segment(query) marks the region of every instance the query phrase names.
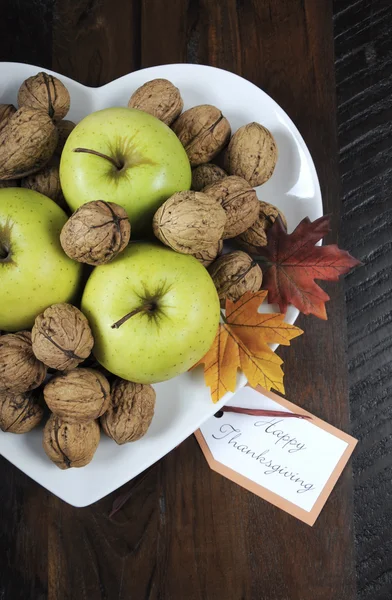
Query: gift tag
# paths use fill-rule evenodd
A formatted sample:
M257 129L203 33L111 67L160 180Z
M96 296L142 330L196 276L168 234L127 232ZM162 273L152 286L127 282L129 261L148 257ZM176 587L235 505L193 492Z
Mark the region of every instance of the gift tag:
M354 449L357 442L354 438L277 395L263 390L258 391L246 386L233 396L222 412L206 421L195 435L211 468L221 474L308 524L313 525ZM271 414L243 414L237 411L245 408L271 412Z

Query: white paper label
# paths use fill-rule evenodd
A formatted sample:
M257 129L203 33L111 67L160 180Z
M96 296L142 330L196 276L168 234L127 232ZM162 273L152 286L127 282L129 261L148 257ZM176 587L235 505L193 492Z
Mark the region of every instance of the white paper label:
M252 416L228 412L224 412L222 418L212 417L199 428L215 460L246 478L304 510L310 512L348 447L348 442L320 426L311 420L274 416ZM245 387L235 394L228 405L250 408L292 412L275 401L249 387Z

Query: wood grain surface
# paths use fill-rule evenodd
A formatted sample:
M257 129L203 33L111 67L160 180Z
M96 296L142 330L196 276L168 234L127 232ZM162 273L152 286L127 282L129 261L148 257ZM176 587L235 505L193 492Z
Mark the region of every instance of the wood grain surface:
M354 435L360 439L354 463L355 485L355 516L357 556L358 596L361 600L390 600L392 596L392 458L392 293L391 289L392 263L392 140L391 132L392 112L392 46L391 39L392 3L387 0L350 2L338 0L335 4L336 75L337 83L339 133L343 202L342 243L364 262L364 267L346 277L346 295L348 314L348 348L351 412Z
M307 526L209 470L193 436L147 472L93 506L81 510L70 507L38 486L4 460L0 460L1 487L0 598L7 600L151 599L176 600L350 600L355 598L352 514L352 491L351 468L346 469L313 529ZM54 69L89 85L101 85L136 68L171 62L196 62L214 65L236 72L263 88L287 111L302 133L314 159L322 188L325 211L332 214L333 230L328 241L336 240L340 225L340 208L335 93L332 4L331 0L169 0L118 1L100 0L28 0L16 2L6 0L0 27L0 60L23 61ZM328 323L309 317L297 322L307 333L295 343L295 351L279 351L285 359L287 397L344 430L350 430L346 378L346 318L343 285L329 285ZM108 517L114 501L127 492L131 497L113 517Z

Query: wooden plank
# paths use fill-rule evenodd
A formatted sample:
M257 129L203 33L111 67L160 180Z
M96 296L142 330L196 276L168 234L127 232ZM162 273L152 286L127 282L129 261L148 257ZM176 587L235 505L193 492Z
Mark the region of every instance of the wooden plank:
M353 598L355 585L353 565L351 471L347 470L314 528L310 530L279 511L206 470L206 465L197 460L192 496L199 501L187 502L187 493L180 489L176 498L172 496L172 477L165 488L174 503L175 521L168 521L166 528L170 527L170 554L165 563L166 576L159 585L164 597L185 594L190 581L199 583L189 597L198 598L223 597L312 599ZM340 217L339 180L337 157L336 124L331 2L226 2L224 11L219 3L205 1L187 13L187 20L174 32L166 55L162 41L155 46L150 34L161 23L171 25L163 4L157 0L149 0L148 7L142 14L142 66L173 61L173 45L179 48L178 60L201 62L233 70L259 85L277 100L297 124L312 152L320 178L326 212L332 213L333 233L328 241L336 240ZM342 286L328 286L331 302L328 307L329 319L327 324L312 318L300 319L307 334L296 343L295 351L282 352L286 360L286 380L288 397L338 426L349 429L345 358L345 312ZM167 475L178 472L174 479L183 477L182 462L191 460L193 449L188 442L162 462ZM189 548L183 533L195 519L198 526L192 529L193 548ZM177 23L184 17L182 4L177 2L172 22ZM218 517L211 512L211 505L224 508ZM178 573L178 556L183 556L184 568ZM224 553L224 561L218 560L213 547ZM232 559L227 549L234 547L236 552ZM200 573L203 573L203 587L200 587ZM207 487L209 494L201 495Z
M20 0L16 3L12 0L3 0L1 4L2 14L0 21L0 61L23 62L48 68L51 63L52 52L51 48L52 38L52 2L42 1L33 3L28 0Z
M90 0L79 0L75 3L69 0L55 3L53 21L53 69L76 80L92 87L102 85L134 70L140 68L140 2L121 1L117 2Z
M357 555L358 594L362 600L381 600L392 597L392 502L391 461L392 419L391 391L392 387L392 295L391 291L392 261L391 231L392 227L392 200L390 191L392 180L392 144L391 129L392 111L391 2L383 0L371 3L361 0L357 2L335 1L334 14L339 134L343 200L342 238L345 247L363 261L364 267L346 277L346 293L348 317L348 352L351 414L354 434L360 441L353 465L356 483L354 496Z
M47 598L47 575L48 545L47 532L48 514L47 509L50 494L0 456L0 476L1 480L0 501L2 508L0 527L0 597L7 599L22 598L40 600ZM46 68L51 68L52 52L52 7L50 2L39 2L4 0L1 5L2 15L0 22L0 61L31 63Z
M193 436L143 475L88 509L74 509L52 496L1 460L0 467L3 482L4 532L0 548L6 567L0 576L0 590L4 597L64 599L92 598L202 600L217 598L256 600L327 600L354 597L350 470L346 471L314 528L306 526L209 470ZM42 63L90 85L99 85L139 66L182 61L209 63L244 75L271 94L287 111L303 133L318 168L327 211L334 214L334 237L340 211L336 144L331 5L328 0L316 3L311 0L239 0L191 2L174 0L169 5L161 0L127 1L64 0L55 4L53 32L53 61L47 57L48 40L42 45ZM295 353L285 352L288 397L338 426L348 427L344 348L344 305L341 286L330 286L329 323L322 323L310 318L300 321L307 334L296 343ZM114 500L128 490L133 495L114 517L108 518ZM19 60L29 61L30 41ZM11 27L4 33L10 37L16 33Z

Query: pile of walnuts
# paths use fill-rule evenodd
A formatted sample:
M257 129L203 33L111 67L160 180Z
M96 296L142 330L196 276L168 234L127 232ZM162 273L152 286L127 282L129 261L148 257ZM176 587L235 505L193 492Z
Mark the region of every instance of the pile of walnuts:
M64 120L70 108L70 95L64 84L58 78L43 72L24 80L18 92L18 110L11 104L0 104L0 187L11 187L20 186L42 193L66 209L66 204L61 189L59 173L59 159L66 140L75 125L72 121Z
M267 230L279 215L286 224L284 215L273 205L259 201L254 188L263 184L272 176L277 160L277 147L271 132L263 126L254 122L241 127L232 136L229 122L219 109L211 105L200 105L181 112L184 104L180 92L171 82L164 79L157 79L148 82L136 90L127 106L150 113L171 126L186 150L192 169L192 190L175 193L156 212L153 221L153 232L161 242L178 252L192 255L208 268L216 286L222 306L227 298L235 302L245 291L257 292L262 284L262 271L251 255L257 253L257 248L267 244ZM225 240L242 249L222 254ZM211 163L215 159L224 166Z
M27 331L5 334L0 337L0 427L2 431L20 434L32 430L49 414L43 432L43 447L48 457L61 469L84 466L92 460L100 439L100 428L119 445L140 439L146 432L153 418L155 403L155 393L152 387L114 378L109 383L108 376L98 368L92 368L88 361L94 342L89 323L80 310L69 304L63 303L50 306L37 317L31 333Z
M277 147L272 134L267 128L255 122L244 125L232 135L230 123L217 107L205 104L183 111L184 104L180 92L169 80L155 79L138 88L130 98L128 106L151 114L173 129L186 151L192 170L192 190L177 192L166 200L153 216L152 229L158 240L175 251L193 256L207 268L215 284L222 306L227 298L236 302L246 291L257 292L262 285L262 272L255 259L259 247L267 244L267 230L279 216L286 226L285 216L273 205L259 201L255 188L265 183L273 174L277 160ZM94 342L88 320L76 307L64 303L51 306L37 317L32 330L0 335L0 427L2 431L20 434L30 431L46 418L42 441L46 454L59 468L82 467L90 462L98 446L101 430L119 444L138 440L146 433L154 415L155 393L151 385L142 385L116 378L99 367L90 357ZM0 104L0 187L22 186L40 192L66 208L59 177L59 159L66 140L76 124L64 119L70 107L70 93L58 78L42 72L24 81L18 92L18 109L9 104ZM131 225L125 210L112 202L97 199L82 206L71 215L61 231L60 242L66 254L74 260L94 266L108 263L127 247L131 236Z

